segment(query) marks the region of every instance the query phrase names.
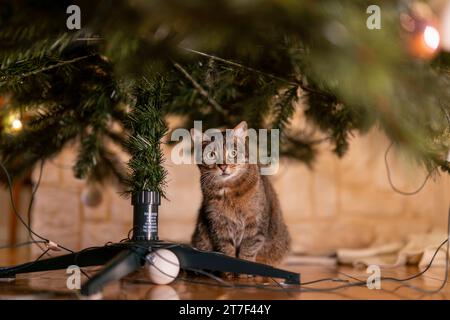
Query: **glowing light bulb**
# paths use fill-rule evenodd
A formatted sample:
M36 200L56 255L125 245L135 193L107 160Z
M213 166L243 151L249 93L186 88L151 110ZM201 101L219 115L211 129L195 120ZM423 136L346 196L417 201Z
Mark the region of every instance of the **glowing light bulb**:
M424 31L423 36L424 41L426 45L427 46L432 49L435 50L439 47L440 41L440 35L437 29L431 26L427 26Z
M17 131L21 130L23 125L22 126L22 121L19 119L17 118L12 120L11 125L12 129Z

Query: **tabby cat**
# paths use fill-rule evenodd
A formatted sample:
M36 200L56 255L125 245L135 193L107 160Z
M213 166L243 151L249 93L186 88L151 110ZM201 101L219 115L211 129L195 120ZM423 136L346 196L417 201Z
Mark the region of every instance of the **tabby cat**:
M207 145L212 143L203 137L202 145L207 158L212 159L217 158L219 148L223 148L223 164L203 161L199 166L201 177L202 203L199 211L195 230L192 239L192 245L198 249L217 251L233 257L270 264L277 264L288 252L290 245L290 238L282 214L277 196L267 176L260 174L260 168L258 164L250 164L248 160L248 140L246 146L245 159L244 163L232 163L226 159L236 157L237 149L227 150L226 142L205 150ZM242 122L233 129L233 142L243 141L247 135L247 122ZM195 129L191 129L191 134L194 138ZM223 141L227 135L223 131Z

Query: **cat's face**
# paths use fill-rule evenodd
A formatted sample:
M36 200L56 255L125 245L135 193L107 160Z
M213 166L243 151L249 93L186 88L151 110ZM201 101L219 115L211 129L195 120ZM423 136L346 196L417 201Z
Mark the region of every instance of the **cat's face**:
M207 136L203 135L202 148L202 163L198 165L201 173L202 183L206 183L213 186L232 186L238 182L254 165L248 164L248 150L245 138L247 133L247 126L246 122L242 122L233 129L233 134L227 138L232 140L231 144L227 139L226 131L220 133L222 138L215 136Z

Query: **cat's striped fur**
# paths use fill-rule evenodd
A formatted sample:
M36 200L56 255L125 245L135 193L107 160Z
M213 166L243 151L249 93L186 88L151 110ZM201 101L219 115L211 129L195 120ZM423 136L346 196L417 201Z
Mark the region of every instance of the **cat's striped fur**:
M290 238L282 216L280 205L276 194L267 176L260 175L259 165L246 163L242 164L208 165L204 163L199 165L201 176L201 188L203 197L192 241L193 246L203 250L212 250L221 252L230 256L255 261L271 264L276 264L285 256L289 249L290 243ZM247 132L246 123L242 122L233 131L240 134Z

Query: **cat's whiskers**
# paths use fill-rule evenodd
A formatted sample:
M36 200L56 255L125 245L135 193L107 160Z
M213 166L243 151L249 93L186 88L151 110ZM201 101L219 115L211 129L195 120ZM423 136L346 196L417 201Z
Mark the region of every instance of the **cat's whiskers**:
M211 185L211 183L215 177L209 173L202 173L201 176L201 184L204 185L209 185L207 186Z

